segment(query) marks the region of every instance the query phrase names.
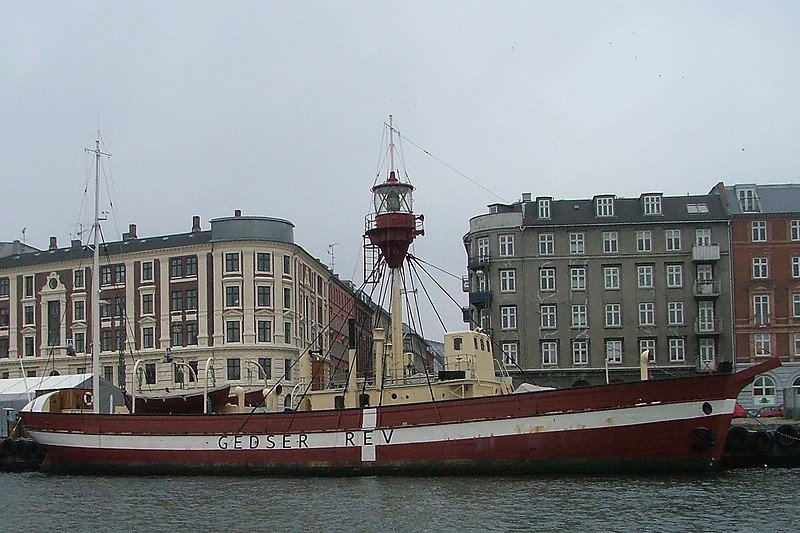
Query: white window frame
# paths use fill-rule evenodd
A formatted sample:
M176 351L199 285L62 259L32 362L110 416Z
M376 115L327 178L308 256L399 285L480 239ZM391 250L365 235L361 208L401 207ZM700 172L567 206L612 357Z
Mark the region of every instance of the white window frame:
M609 217L614 216L614 198L609 196L599 197L595 198L596 214L597 217Z
M604 268L604 286L605 290L619 290L621 285L621 268L618 266L609 266Z
M574 291L582 291L586 289L586 267L570 267L570 289Z
M514 244L514 234L504 234L498 236L499 256L502 257L512 257L515 255Z
M753 398L754 404L758 406L775 405L776 399L776 387L775 380L769 376L761 375L756 377L753 383Z
M611 231L602 233L603 245L603 253L618 253L619 249L619 241L618 232L614 231Z
M654 283L654 279L653 272L654 268L653 265L637 265L637 288L653 288Z
M772 354L771 345L772 347L772 339L770 333L755 333L753 336L753 352L755 357L770 357Z
M585 304L573 304L571 307L571 328L588 328L588 306Z
M676 363L685 362L686 358L685 353L685 339L681 337L671 337L668 339L669 353L669 361L672 363Z
M645 350L648 350L648 362L655 362L656 358L656 354L657 340L654 338L639 338L639 353L640 357Z
M794 350L793 352L795 356L796 356L800 355L800 331L794 333L793 337L794 345Z
M751 238L752 242L766 242L768 238L767 235L767 222L764 220L755 220L751 222Z
M573 339L571 343L571 348L573 365L581 366L585 366L589 364L589 344L587 339Z
M800 293L794 293L792 296L792 314L793 318L800 318Z
M800 256L793 256L791 259L791 274L793 278L800 278Z
M580 255L585 253L585 232L574 232L569 234L569 250L570 254L575 255Z
M800 241L800 220L790 220L790 241Z
M644 215L661 215L662 212L661 207L661 195L644 195L643 199L644 209Z
M478 258L481 259L490 258L490 242L489 237L481 237L476 240L476 245L478 253Z
M558 366L558 342L554 340L540 341L540 349L542 366Z
M680 288L684 286L683 279L683 265L679 264L667 264L666 267L667 288Z
M712 237L710 228L697 228L695 231L695 244L698 246L712 246Z
M668 303L668 326L679 326L685 324L684 303L681 301L673 301Z
M769 278L769 261L768 257L753 257L751 261L752 265L752 279L765 279Z
M680 251L682 247L682 233L680 229L666 229L665 232L665 247L667 251Z
M556 269L549 267L544 267L539 269L539 285L540 291L547 292L551 292L556 291Z
M610 364L622 364L623 354L623 341L619 339L605 339L605 353L606 361Z
M539 244L539 255L545 256L554 255L555 252L554 247L555 234L551 233L543 233L538 236Z
M648 230L637 230L636 233L637 251L642 253L647 252L652 252L652 231Z
M501 343L501 349L503 356L503 361L504 365L509 366L516 366L517 364L519 352L519 343L516 341L505 341Z
M739 189L737 192L737 197L741 211L746 213L749 212L758 212L758 206L757 197L754 189L750 188L745 189Z
M513 330L517 328L517 309L516 305L506 305L500 306L501 326L501 330Z
M605 311L604 315L605 319L605 327L622 327L621 304L617 303L609 303L605 305Z
M770 295L766 294L757 294L752 297L753 307L753 317L755 325L769 325L771 316L771 308Z
M516 273L515 269L499 269L500 287L500 292L505 293L512 293L516 291Z
M652 302L640 302L638 305L639 326L655 326L655 304Z
M538 199L537 202L538 218L543 219L551 219L550 203L550 199Z
M540 304L540 329L557 329L557 304Z

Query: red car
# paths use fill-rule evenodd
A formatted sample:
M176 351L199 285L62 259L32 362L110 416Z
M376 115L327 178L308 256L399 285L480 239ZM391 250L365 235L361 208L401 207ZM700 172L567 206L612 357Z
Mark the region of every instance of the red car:
M783 405L777 406L765 407L759 410L756 416L759 418L778 418L783 417L784 414Z

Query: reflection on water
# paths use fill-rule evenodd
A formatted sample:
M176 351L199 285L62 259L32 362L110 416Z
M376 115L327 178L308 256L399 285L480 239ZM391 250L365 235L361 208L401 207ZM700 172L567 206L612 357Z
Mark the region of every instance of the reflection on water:
M317 478L197 477L63 477L29 473L0 473L0 531L91 530L269 530L317 530L445 531L453 529L503 531L523 530L610 531L740 531L765 530L788 531L800 529L798 506L800 470L754 469L693 476L557 477Z

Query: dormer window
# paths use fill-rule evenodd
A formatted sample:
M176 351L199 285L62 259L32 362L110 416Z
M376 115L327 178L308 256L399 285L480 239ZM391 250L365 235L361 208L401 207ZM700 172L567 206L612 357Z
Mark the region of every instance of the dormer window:
M758 200L755 189L749 188L744 189L739 189L737 193L739 203L740 207L743 212L759 212L760 210L758 203Z
M699 203L695 204L686 204L687 213L692 214L702 214L709 213L708 205L704 203Z
M549 198L539 198L537 200L538 214L538 218L543 219L551 219L550 208L550 203L551 203Z
M614 196L603 196L601 197L596 197L595 200L596 212L596 216L601 217L609 217L614 216Z
M662 215L662 198L660 194L649 194L647 195L643 195L643 207L644 215Z

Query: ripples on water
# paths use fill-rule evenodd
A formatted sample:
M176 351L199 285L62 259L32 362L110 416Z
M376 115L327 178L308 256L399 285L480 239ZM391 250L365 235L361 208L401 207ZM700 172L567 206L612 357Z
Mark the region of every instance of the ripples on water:
M579 531L795 531L800 529L798 502L800 494L800 470L756 469L697 476L554 477L320 478L192 477L63 477L29 473L0 473L0 531L94 530L151 531L171 530L242 531L296 530L319 531L446 531L450 530L497 531L548 530Z

